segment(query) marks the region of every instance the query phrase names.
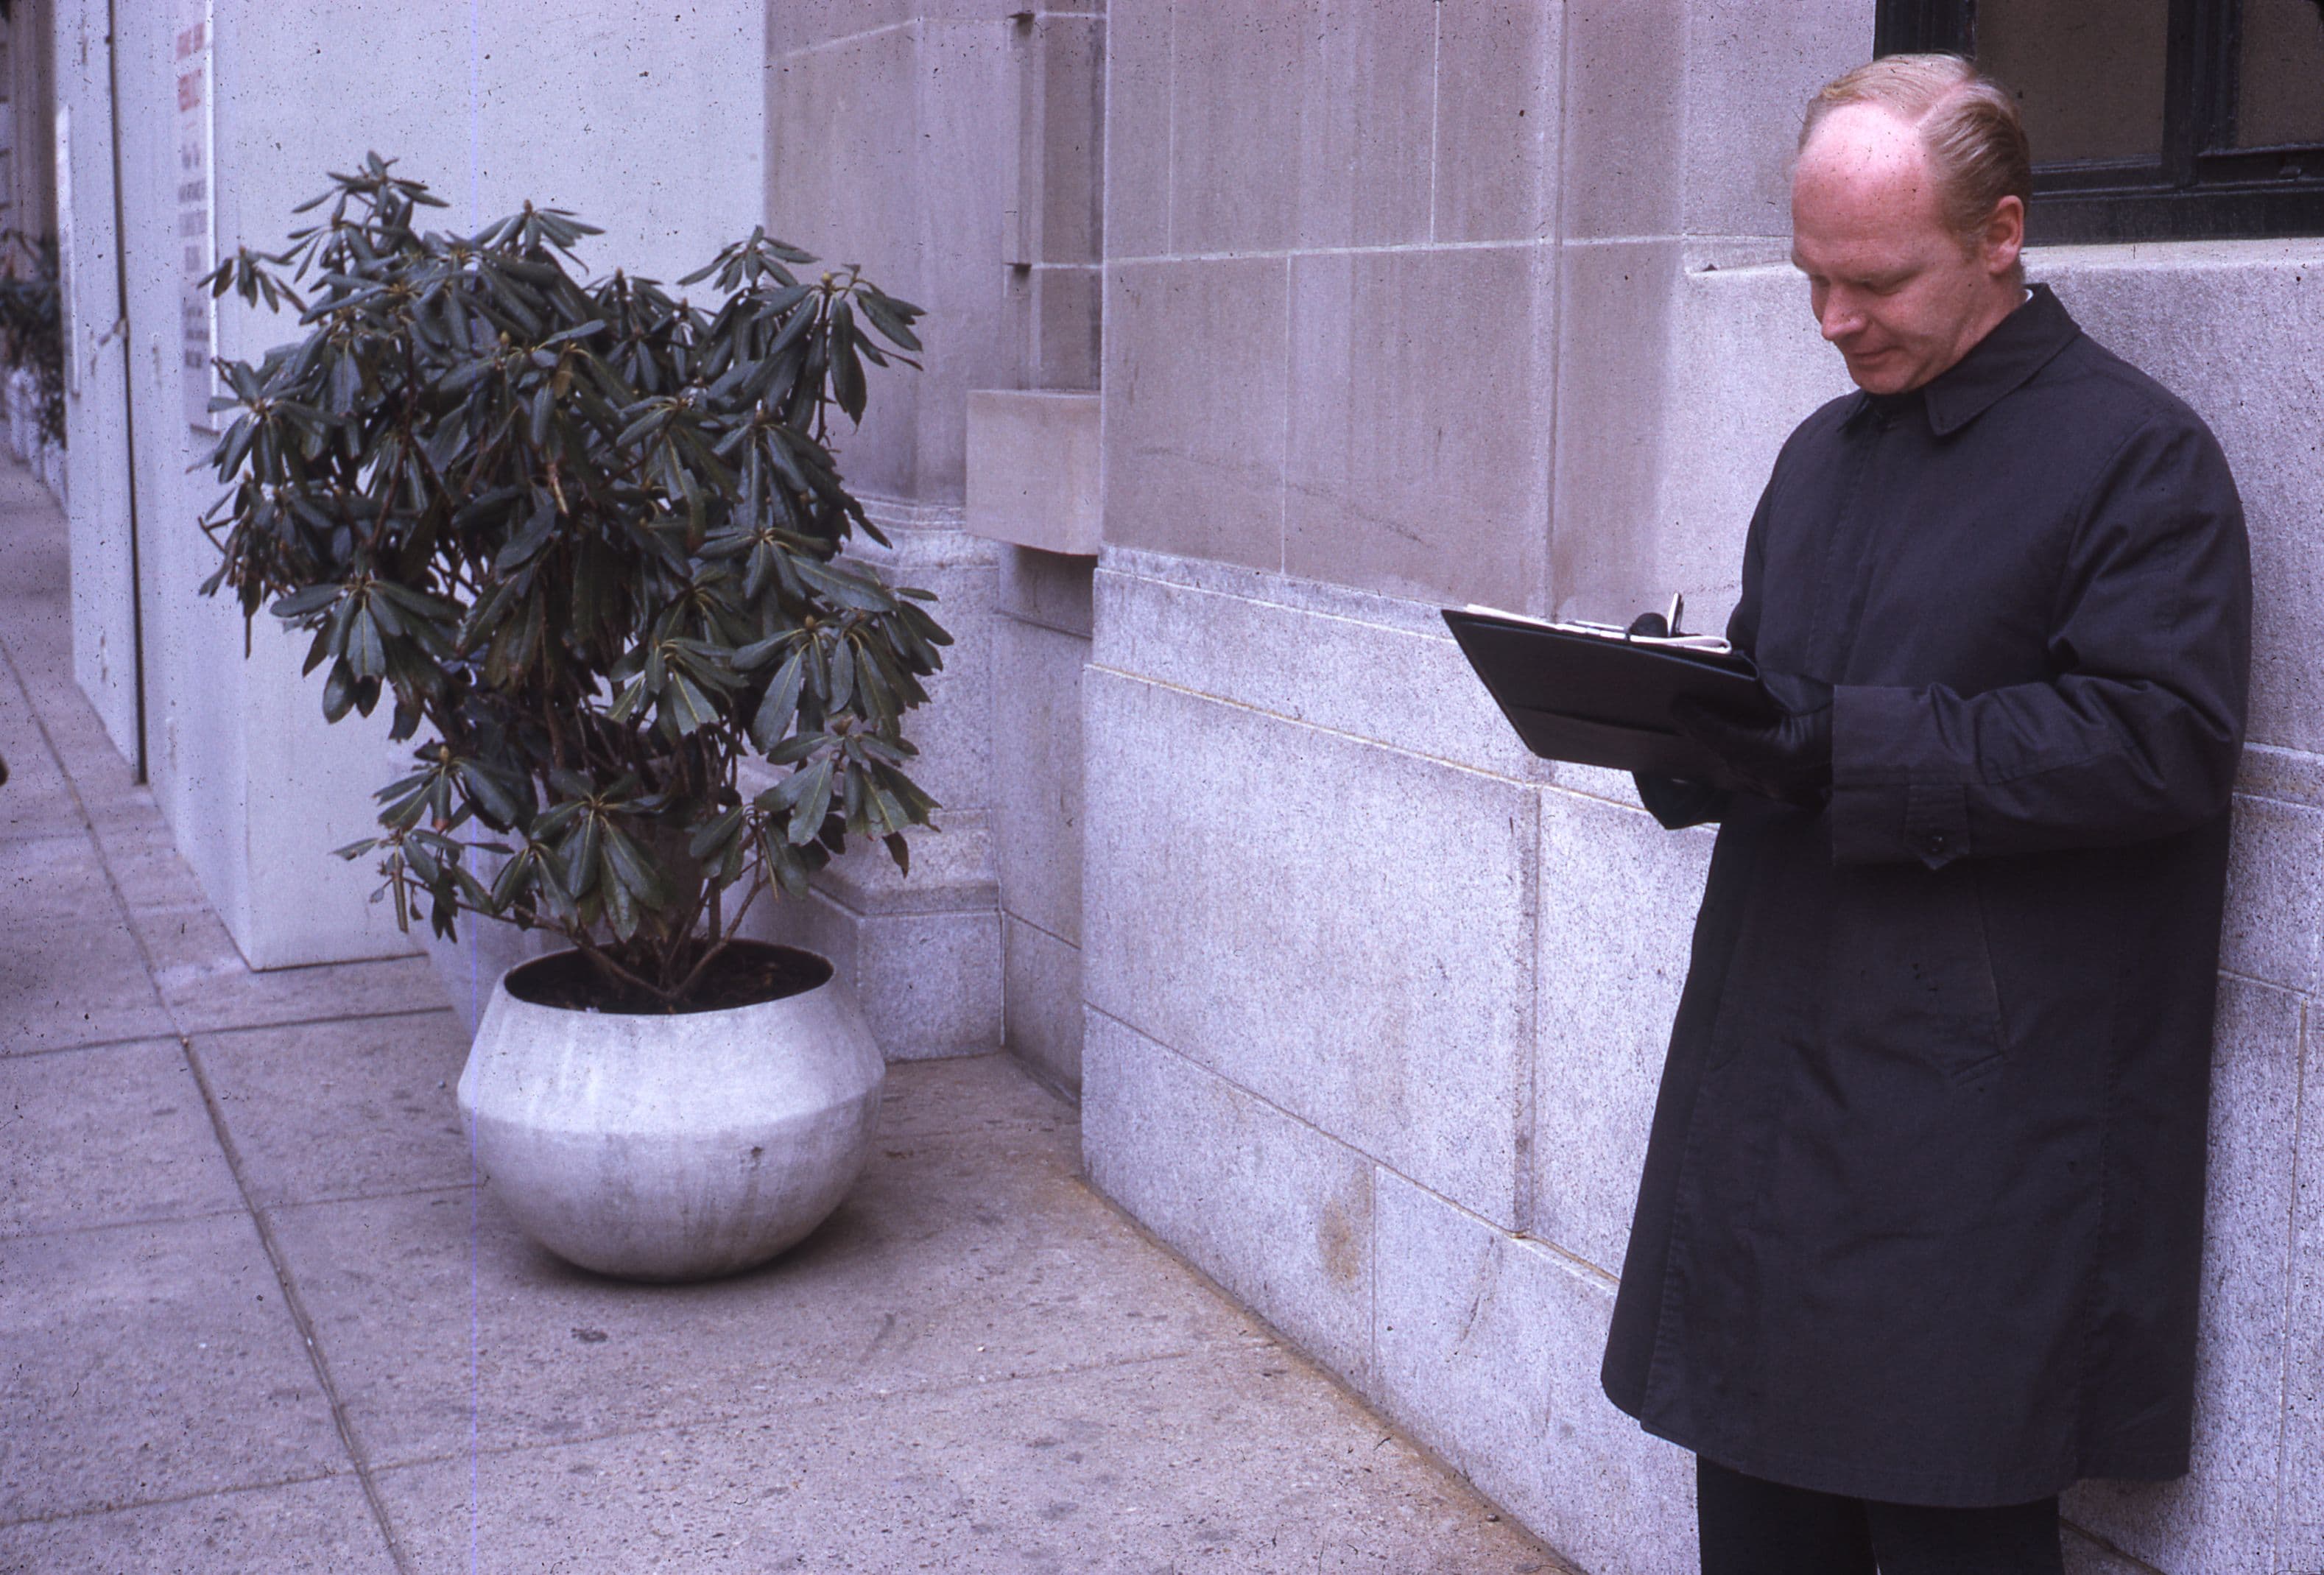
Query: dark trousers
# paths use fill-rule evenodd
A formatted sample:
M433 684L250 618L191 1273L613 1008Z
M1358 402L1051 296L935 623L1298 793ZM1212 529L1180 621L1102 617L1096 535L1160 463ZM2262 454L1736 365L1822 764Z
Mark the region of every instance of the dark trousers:
M2057 1497L1999 1507L1932 1507L1859 1499L1775 1484L1730 1469L1697 1456L1698 1517L1702 1575L2062 1575Z

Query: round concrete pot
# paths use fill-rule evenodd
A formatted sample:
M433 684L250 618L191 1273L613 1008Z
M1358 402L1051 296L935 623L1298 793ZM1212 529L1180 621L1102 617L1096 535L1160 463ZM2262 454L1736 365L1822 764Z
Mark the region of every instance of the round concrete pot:
M612 1014L540 1005L523 999L527 975L559 961L552 956L515 968L494 987L458 1086L458 1101L471 1126L476 1165L491 1191L528 1234L562 1258L611 1276L663 1282L715 1277L761 1265L803 1238L834 1210L861 1171L875 1130L885 1063L853 996L818 957L825 981L798 995L736 1009L678 1015Z

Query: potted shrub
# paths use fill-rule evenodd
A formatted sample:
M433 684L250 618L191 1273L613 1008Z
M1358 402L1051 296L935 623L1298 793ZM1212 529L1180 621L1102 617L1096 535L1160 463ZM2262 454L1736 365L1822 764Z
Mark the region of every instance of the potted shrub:
M325 212L275 254L241 250L210 278L214 291L299 309L306 335L251 364L222 362L226 423L210 459L228 492L203 520L224 559L207 585L307 633L327 718L392 705L393 739L413 742L410 771L378 791L380 834L340 852L377 858L401 924L419 909L447 940L473 916L558 936L567 948L511 972L493 991L458 1090L489 1184L524 1228L557 1253L597 1270L641 1278L692 1278L764 1262L828 1213L862 1163L884 1067L853 1001L824 959L737 936L760 898L795 896L850 837L879 837L900 866L936 804L912 782L903 723L949 639L915 591L841 556L854 531L884 541L842 482L829 439L832 410L860 421L872 364L916 350L917 308L755 231L681 284L712 283L699 306L639 277L576 278L574 247L595 230L564 211L529 207L466 237L420 227L436 198L375 155L301 209ZM737 767L753 756L787 769L770 788L745 797Z

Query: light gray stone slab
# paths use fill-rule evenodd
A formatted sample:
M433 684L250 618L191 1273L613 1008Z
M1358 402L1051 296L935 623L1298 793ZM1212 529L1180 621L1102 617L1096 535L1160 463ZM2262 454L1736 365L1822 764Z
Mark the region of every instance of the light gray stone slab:
M1533 0L1494 0L1437 8L1432 240L1469 242L1554 238L1557 220L1561 46L1570 7L1542 5Z
M2232 972L2301 991L2311 991L2317 983L2319 935L2324 935L2324 888L2315 877L2324 861L2324 810L2241 796L2236 798L2221 944L2221 967Z
M1850 390L1840 358L1821 340L1808 308L1805 284L1774 242L1693 240L1676 249L1651 242L1567 247L1567 361L1560 374L1560 451L1557 530L1553 547L1554 607L1562 615L1623 619L1683 591L1692 629L1720 630L1738 594L1744 532L1776 454L1788 433L1824 401ZM1598 419L1625 410L1637 437ZM1614 500L1592 511L1600 487Z
M890 1068L883 1091L878 1136L888 1148L905 1147L933 1139L1001 1135L1015 1145L1030 1133L1047 1136L1046 1161L1072 1171L1079 1166L1079 1121L1074 1108L1031 1077L1008 1055L995 1053L982 1056L961 1056L900 1064Z
M1280 251L1300 234L1301 91L1308 84L1308 56L1319 42L1327 0L1204 0L1204 5L1174 5L1170 109L1171 251L1177 254Z
M1171 55L1175 14L1171 0L1110 0L1106 24L1103 221L1104 250L1110 259L1151 259L1170 251L1171 159Z
M1094 1009L1089 1015L1084 1054L1084 1145L1092 1183L1324 1365L1368 1389L1371 1374L1375 1165L1367 1156Z
M393 1575L395 1564L360 1486L352 1477L337 1477L206 1496L99 1514L0 1526L0 1568L53 1575L119 1575L130 1571L235 1571L239 1575Z
M7 762L10 778L0 790L0 839L81 834L88 829L65 774L39 729L29 700L10 672L0 668L0 759Z
M1075 945L1081 933L1084 818L1082 674L1090 651L1089 641L1034 624L997 620L995 654L993 846L1003 907Z
M912 25L850 24L829 35L812 23L799 36L833 38L828 47L779 53L768 68L767 223L770 233L825 259L860 262L874 282L895 294L932 308L921 219L926 164L919 135L919 34ZM874 382L862 428L844 434L842 465L851 488L884 496L915 496L920 434L918 406L925 395L916 378L890 376ZM784 33L793 6L769 6L770 43ZM992 237L997 261L999 229L996 214Z
M1005 152L1022 118L1010 23L994 18L921 22L916 93L920 227L910 241L921 253L919 290L908 298L929 309L932 331L920 369L881 372L874 400L911 393L918 428L909 498L958 503L964 493L966 391L1005 385L1022 354L1023 338L999 308L1008 285L1001 237L1010 177ZM858 254L852 243L844 249L851 260ZM882 170L870 178L890 179Z
M1696 1568L1692 1460L1689 1452L1646 1434L1603 1397L1598 1376L1614 1292L1607 1278L1536 1242L1507 1234L1399 1178L1382 1172L1377 1195L1378 1392L1388 1413L1579 1567L1598 1575L1664 1575Z
M2066 1575L2156 1575L2152 1567L2129 1558L2066 1520L2061 1528L2061 1544Z
M818 889L804 901L786 901L753 914L743 932L756 938L803 947L831 960L838 975L854 990L881 1049L890 1062L940 1056L982 1054L1000 1047L1004 1038L1001 916L998 909L862 915Z
M1276 1L1259 11L1268 29L1305 27L1297 52L1298 88L1286 95L1296 113L1296 226L1290 243L1296 248L1415 244L1430 239L1433 118L1437 100L1435 18L1432 9L1367 0L1323 0L1314 6ZM1199 33L1207 51L1217 11L1204 4L1180 6L1180 51L1184 63L1189 38ZM1242 109L1220 104L1207 87L1196 89L1206 110L1234 126ZM1248 245L1231 230L1225 247L1181 234L1179 250L1221 250ZM1256 146L1240 151L1241 162L1271 170L1278 154ZM1215 70L1218 56L1204 53L1193 69ZM1182 62L1181 111L1190 104ZM1181 204L1207 200L1181 191Z
M1104 13L1105 0L784 0L770 9L768 26L769 60L802 51L843 48L865 32L906 27L916 22L997 23L1022 14Z
M1017 36L1020 75L1021 158L1028 168L1019 176L1019 201L1032 198L1024 261L1049 263L1095 263L1102 252L1102 133L1106 20L1100 6L1096 14L1038 12L1027 18Z
M94 838L105 868L130 914L141 917L149 912L173 911L208 905L196 875L179 851L166 824L148 807L142 813L111 817L97 823Z
M1392 1570L1417 1575L1539 1575L1558 1568L1531 1539L1287 1350L1259 1342L1213 1359L1173 1359L804 1409L734 1426L672 1428L485 1457L383 1473L381 1487L422 1571L720 1568L960 1571L966 1575L1146 1575L1153 1570Z
M187 1033L430 1009L445 1003L445 989L427 956L411 955L362 962L258 971L250 970L222 926L208 911L139 913L134 919L154 962L154 983L179 1028Z
M7 1156L0 1173L0 1235L16 1236L241 1211L243 1199L214 1134L199 1088L188 1070L180 1045L173 1039L0 1059L0 1150Z
M1770 8L1745 0L1686 0L1683 171L1674 171L1683 187L1683 228L1690 234L1788 237L1790 164L1800 119L1809 98L1824 82L1868 59L1872 45L1868 18L1851 0L1815 0Z
M468 1184L472 1177L471 1152L454 1095L471 1041L455 1014L441 1009L196 1036L192 1051L217 1095L254 1202L261 1207Z
M1371 1156L1504 1222L1514 1217L1531 1038L1536 807L1531 792L1508 782L1094 669L1088 674L1088 891L1104 898L1084 906L1084 991L1092 1005Z
M969 1054L999 1047L1004 1036L999 913L912 915L862 919L854 948L858 980L875 981L863 1004L875 1033L892 1060Z
M1029 312L1032 339L1026 363L1026 381L1035 388L1093 392L1098 389L1102 364L1103 270L1095 265L1045 264L1031 270Z
M1563 305L1559 370L1553 582L1558 605L1597 609L1590 614L1611 622L1666 605L1671 590L1661 590L1653 557L1663 466L1667 463L1670 365L1682 259L1679 241L1650 238L1564 248L1558 284ZM1729 578L1739 573L1739 535L1738 562L1726 567Z
M992 608L1001 547L957 530L958 513L952 513L949 528L915 531L911 539L898 539L901 553L888 556L871 549L853 554L874 564L888 582L932 591L937 598L928 609L954 641L942 649L943 668L921 682L929 699L903 718L904 733L919 751L908 774L942 806L935 820L942 827L948 815L982 811L989 797ZM945 538L959 545L959 555L926 561L946 548Z
M1575 238L1661 236L1675 233L1683 184L1677 175L1686 101L1672 86L1683 79L1686 38L1683 0L1573 0L1563 9L1566 54L1562 108L1562 189L1565 234Z
M1038 624L1088 641L1093 631L1093 583L1095 566L1087 558L1019 549L1002 554L995 603L996 611L1012 619Z
M1107 273L1105 315L1103 536L1111 542L1271 568L1281 568L1287 340L1287 263L1279 257L1116 264Z
M935 828L920 828L908 833L909 868L900 867L882 842L858 839L814 878L815 889L856 914L872 916L990 913L997 902L998 889L991 824L984 811L941 812ZM746 766L741 776L742 790L751 794L779 783L788 771L761 771ZM760 903L780 905L794 901L771 889L759 898Z
M1534 1212L1527 1230L1613 1276L1622 1267L1652 1113L1679 996L1685 981L1692 933L1714 836L1709 829L1668 834L1642 811L1553 790L1543 795L1538 1049L1535 1069Z
M1096 578L1100 614L1092 659L1096 665L1517 780L1545 780L1547 768L1528 754L1454 644L1434 607L1281 576L1144 554L1111 551Z
M2324 808L2324 755L2266 745L2246 743L2240 759L2236 788L2247 796Z
M978 390L968 393L967 529L991 539L1049 552L1095 556L1099 546L1099 395L1032 391Z
M1251 1322L1142 1239L1077 1177L1072 1122L987 1121L952 1134L881 1135L863 1174L836 1212L804 1242L760 1272L703 1285L641 1287L567 1267L518 1235L487 1194L464 1190L321 1204L280 1211L275 1226L360 1442L372 1460L388 1465L504 1450L648 1426L785 1418L803 1405L1229 1348L1253 1333ZM1023 1077L988 1056L994 1076Z
M2085 1481L2065 1495L2065 1514L2125 1552L2165 1570L2300 1569L2275 1556L2287 1339L2302 1320L2291 1294L2289 1261L2296 1128L2301 1101L2301 1000L2288 992L2229 978L2222 982L2213 1064L2204 1254L2193 1455L2188 1477L2161 1485Z
M173 1025L156 995L142 953L104 872L88 831L0 841L0 900L8 916L0 939L0 1055L170 1035Z
M1286 573L1432 600L1519 607L1540 604L1545 587L1555 336L1554 248L1521 246L1302 255L1292 259L1291 360L1284 551Z
M0 1522L69 1515L337 1472L351 1467L249 1216L239 1213L0 1240Z
M2324 1306L2324 1039L2311 1003L2305 1008L2290 1286L2282 1447L2279 1472L2282 1491L2277 1564L2287 1570L2324 1570L2324 1320L2317 1311Z
M1083 1005L1080 949L1023 920L1003 913L1006 1038L1008 1048L1037 1067L1061 1088L1078 1091L1082 1079Z

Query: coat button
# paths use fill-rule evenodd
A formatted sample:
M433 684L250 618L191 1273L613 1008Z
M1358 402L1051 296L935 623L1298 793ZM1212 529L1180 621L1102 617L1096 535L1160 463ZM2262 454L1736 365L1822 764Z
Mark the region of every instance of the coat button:
M1929 855L1934 856L1942 855L1949 848L1949 840L1947 834L1942 832L1932 832L1925 837L1924 849Z

